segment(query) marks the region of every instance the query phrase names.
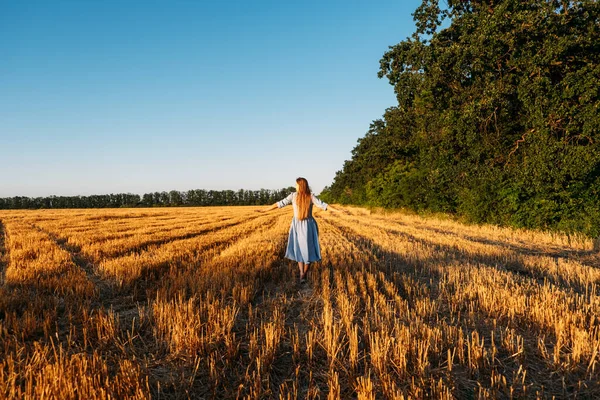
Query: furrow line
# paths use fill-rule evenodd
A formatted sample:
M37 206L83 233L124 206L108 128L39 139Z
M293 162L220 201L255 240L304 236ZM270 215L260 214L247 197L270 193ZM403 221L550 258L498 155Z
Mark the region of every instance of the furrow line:
M91 260L82 255L78 246L74 246L68 242L68 238L61 237L38 226L33 225L36 229L45 234L62 249L69 253L73 262L84 272L87 278L98 289L98 297L91 308L98 309L110 309L119 314L126 327L130 322L132 318L137 317L138 309L138 304L144 304L148 299L147 287L160 278L160 271L148 270L144 277L122 287L114 278L102 276L97 267ZM201 254L208 250L218 253L232 244L231 238L220 239L216 240L194 247L194 253ZM219 229L206 230L205 234L216 234L226 228L220 226ZM239 223L244 225L248 224L256 218L252 217ZM197 234L186 238L178 238L173 241L191 239L202 234ZM171 242L165 240L163 245ZM149 250L147 248L139 252ZM231 224L230 227L238 224Z
M353 216L355 222L373 227L381 228L379 224L383 223L389 226L391 231L400 232L404 232L401 227L418 231L429 232L440 236L453 237L467 241L476 244L489 245L505 249L521 255L554 257L556 260L562 259L567 260L572 259L584 263L593 268L600 268L600 258L597 252L592 250L574 249L563 246L547 244L543 246L533 243L524 243L521 245L505 240L495 238L491 239L483 236L472 235L465 233L456 232L450 229L445 229L421 225L415 225L392 219L380 218L366 218L358 216Z
M169 243L191 239L200 236L221 231L234 226L250 222L261 217L259 216L249 218L231 223L224 224L196 230L183 234L166 237L158 239L143 241L139 244L133 247L128 247L103 254L103 260L135 254L140 254L146 251L153 246L160 246ZM70 247L70 251L77 253L81 252L86 245L68 243L69 238L68 233L54 234L59 241L67 242ZM46 232L51 233L52 231L40 226L39 228ZM90 261L96 258L89 256L85 257L90 259Z
M78 250L69 244L67 239L59 237L58 235L43 228L37 225L33 225L34 228L46 235L60 248L69 254L74 264L82 270L85 274L87 279L95 286L98 291L98 296L101 303L105 299L112 298L115 285L101 277L95 270L93 263L82 256Z
M454 249L446 249L447 253L445 257L439 259L435 258L420 259L416 264L403 255L392 250L383 248L369 239L363 236L357 245L361 250L370 251L376 254L380 254L387 258L391 257L393 262L389 267L384 265L380 270L389 273L393 272L389 268L394 265L401 265L406 261L412 267L406 272L422 277L421 281L430 289L429 298L436 299L439 295L437 282L442 276L443 272L438 268L427 267L421 272L419 271L420 265L429 265L440 263L451 265L459 265L463 262L485 269L494 270L501 275L506 274L504 278L508 282L512 282L514 287L526 292L532 288L541 288L545 283L544 279L538 276L531 270L525 275L517 271L502 267L492 261L476 257L469 258L459 253ZM569 304L580 304L581 294L572 286L566 287L555 286L556 293L560 293ZM525 313L520 321L526 321L527 326L534 326L536 331L543 331L547 328L540 322L531 318ZM338 227L345 236L350 233L360 237L360 233L354 228L342 226L339 222L329 221L334 226ZM531 333L512 321L510 327L517 329L524 337L531 337ZM500 317L481 308L477 311L482 318L500 318ZM590 302L590 293L583 298ZM549 338L556 339L553 335L548 335Z
M486 254L481 251L471 252L457 244L453 246L417 236L397 228L385 228L377 224L362 222L360 224L419 245L430 250L426 258L427 263L436 262L446 263L457 262L466 262L475 263L511 273L518 279L524 279L533 283L542 284L547 280L553 283L561 290L567 292L572 291L578 294L588 293L591 289L588 284L574 280L569 280L560 273L559 264L568 260L551 254L534 254L539 257L554 257L554 264L551 268L533 267L523 258L528 255L500 245L486 244L503 251L499 254ZM363 235L357 230L340 221L329 219L327 220L340 229L351 230L356 235L362 237L362 241L373 244L373 241ZM474 245L485 245L475 241ZM469 239L461 238L463 240L469 242ZM600 287L596 291L600 294Z
M166 238L146 241L142 245L126 249L112 253L110 258L115 258L130 254L136 253L140 254L147 250L153 246L160 246L169 243L185 240L204 235L220 231L242 224L250 222L261 217L260 215L243 220L203 229L198 230L186 234L178 235Z

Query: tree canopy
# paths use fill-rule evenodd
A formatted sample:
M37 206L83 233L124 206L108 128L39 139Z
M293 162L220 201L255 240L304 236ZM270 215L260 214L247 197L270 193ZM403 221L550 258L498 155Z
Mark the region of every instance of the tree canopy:
M398 104L386 110L381 119L373 122L367 134L361 138L332 184L322 194L329 201L377 206L458 213L475 222L487 222L517 226L582 232L593 235L600 235L600 96L600 5L597 1L519 0L448 0L443 7L438 0L424 0L414 13L416 29L412 36L389 48L380 61L379 77L388 79L396 94Z

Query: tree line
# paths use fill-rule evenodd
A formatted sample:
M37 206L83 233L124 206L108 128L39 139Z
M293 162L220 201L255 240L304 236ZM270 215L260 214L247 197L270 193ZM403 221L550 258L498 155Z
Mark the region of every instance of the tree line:
M176 190L148 193L142 195L127 193L81 196L62 196L30 197L20 196L0 198L0 209L50 209L73 208L108 208L131 207L159 207L182 206L221 206L244 205L264 205L271 204L286 197L296 189L292 187L275 190L264 189L256 190L209 190L199 189L184 191L176 191Z
M397 104L387 109L381 118L373 122L329 187L321 195L325 201L458 214L471 221L526 227L581 232L595 236L600 235L600 2L593 0L574 1L546 0L447 0L442 8L438 0L424 0L414 13L416 29L412 36L389 48L380 61L379 77L388 79L396 94Z

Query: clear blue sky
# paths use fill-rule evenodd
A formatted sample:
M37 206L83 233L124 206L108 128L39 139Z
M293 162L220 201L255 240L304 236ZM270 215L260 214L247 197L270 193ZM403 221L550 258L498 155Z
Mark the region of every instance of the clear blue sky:
M329 184L373 119L380 118L386 108L396 103L392 86L376 77L380 58L388 47L406 38L415 30L411 15L421 0L346 1L130 1L0 0L0 197L91 194L195 189L239 189L280 188L294 185L296 176L305 176L316 193Z

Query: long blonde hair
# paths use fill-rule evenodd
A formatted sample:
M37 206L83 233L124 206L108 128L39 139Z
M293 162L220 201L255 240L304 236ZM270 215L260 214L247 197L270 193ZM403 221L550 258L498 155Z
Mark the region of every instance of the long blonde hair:
M296 198L296 202L298 210L298 218L301 220L307 219L308 217L311 201L311 193L310 188L306 179L301 177L300 177L295 180L298 185L298 189Z

